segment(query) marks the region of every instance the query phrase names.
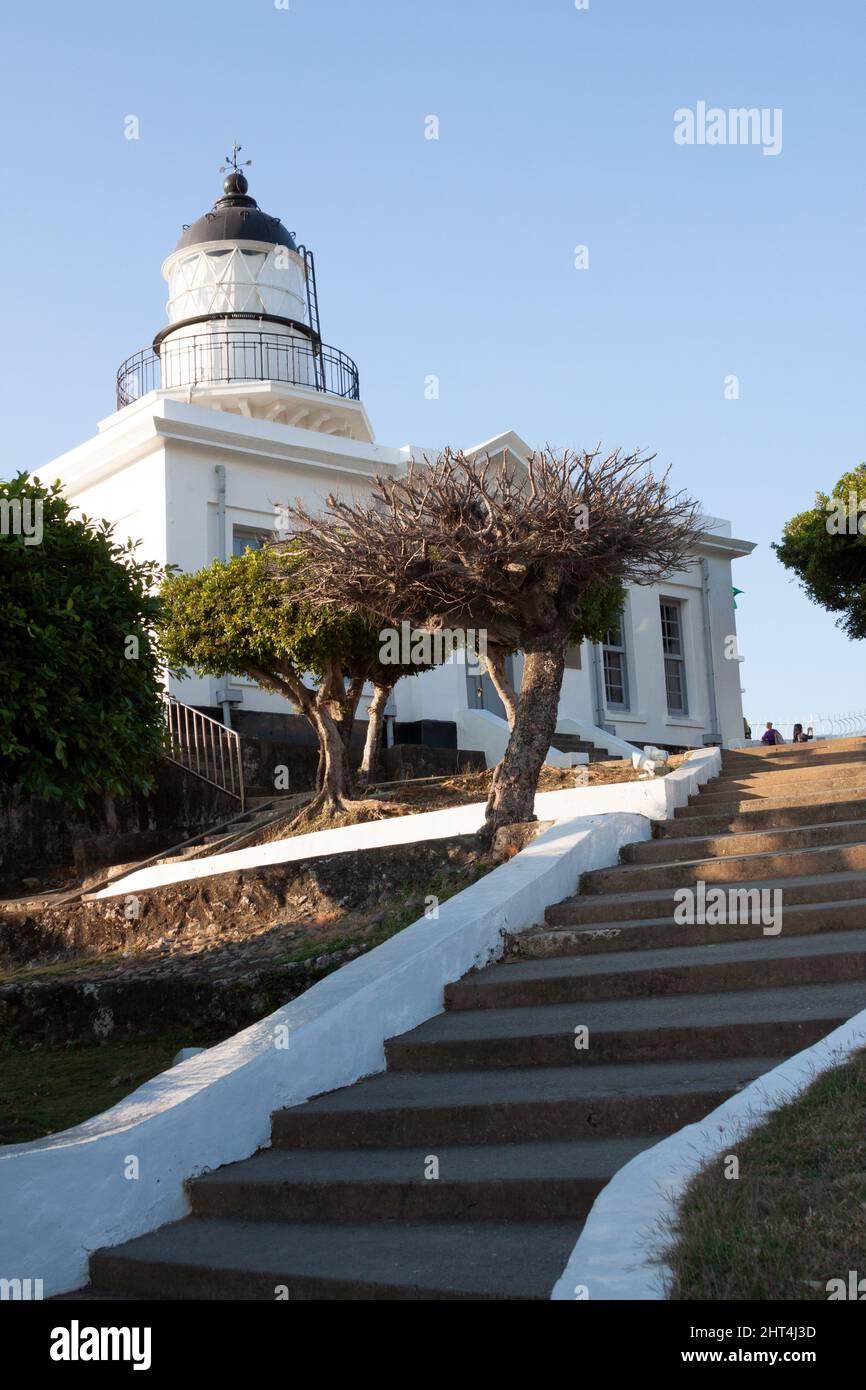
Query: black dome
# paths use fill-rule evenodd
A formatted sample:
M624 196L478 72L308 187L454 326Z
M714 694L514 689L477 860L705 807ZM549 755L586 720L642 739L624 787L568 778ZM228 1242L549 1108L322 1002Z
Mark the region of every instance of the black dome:
M297 251L295 240L278 219L263 212L252 197L247 194L248 185L245 176L238 170L232 170L224 182L224 196L217 200L213 208L184 230L175 247L175 251L206 242L226 240L250 240L285 246L293 251Z

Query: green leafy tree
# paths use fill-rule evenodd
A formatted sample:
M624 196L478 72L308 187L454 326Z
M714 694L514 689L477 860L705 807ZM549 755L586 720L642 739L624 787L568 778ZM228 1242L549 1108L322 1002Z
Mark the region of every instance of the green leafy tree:
M837 624L853 639L866 638L866 464L861 463L838 480L830 495L819 492L811 508L793 517L784 527L782 542L772 546L782 564L795 575L810 598L830 612L840 614Z
M353 800L348 748L352 722L365 682L373 681L374 693L361 772L365 782L375 769L385 705L392 686L408 668L381 664L378 627L366 612L304 601L297 592L302 559L296 546L277 549L265 546L195 572L169 576L162 589L165 606L161 637L167 661L176 669L191 667L200 675L242 674L263 687L290 699L311 724L318 740L320 793L308 812L345 810Z
M47 487L23 473L0 485L0 784L46 798L68 798L80 805L91 792L122 794L149 789L153 765L164 752L159 650L152 631L160 603L154 591L162 575L158 565L135 558L134 543L118 543L108 523L74 515L57 482Z

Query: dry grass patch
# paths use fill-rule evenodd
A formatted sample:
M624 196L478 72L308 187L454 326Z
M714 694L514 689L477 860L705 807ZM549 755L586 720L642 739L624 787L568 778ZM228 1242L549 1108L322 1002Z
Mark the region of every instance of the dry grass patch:
M830 1279L847 1279L851 1269L866 1277L866 1051L861 1051L848 1063L823 1074L799 1098L781 1108L731 1151L739 1159L739 1178L725 1178L725 1155L713 1162L693 1180L683 1200L674 1231L675 1243L665 1257L675 1276L669 1296L672 1300L727 1301L827 1300Z

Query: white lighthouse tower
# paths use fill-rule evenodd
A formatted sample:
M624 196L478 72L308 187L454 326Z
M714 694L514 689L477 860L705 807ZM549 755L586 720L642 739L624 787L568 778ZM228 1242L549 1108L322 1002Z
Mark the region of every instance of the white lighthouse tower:
M359 400L358 372L354 362L341 351L322 343L313 252L295 241L280 219L260 210L237 159L241 146L233 145L222 194L211 209L184 229L173 251L161 269L168 286L167 323L156 335L151 346L122 363L117 379L117 403L120 410L154 389L221 409L340 434L355 434L350 412L320 408L312 413L294 389L298 387L349 403Z
M116 374L116 407L93 437L48 464L42 476L60 479L68 498L90 516L105 518L148 559L189 572L263 544L282 529L282 504L299 499L315 512L329 494L369 499L379 476L397 476L436 450L413 444L395 448L377 442L360 396L358 371L351 357L322 341L313 255L278 218L263 211L251 193L235 145L227 162L222 193L211 209L185 228L161 267L168 287L167 320L149 344L123 362ZM731 627L731 559L749 554L753 543L731 539L728 523L713 523L702 541L703 570L697 566L663 586L630 590L620 626L604 646L571 653L560 703L563 731L604 740L604 729L634 742L686 746L742 736L739 666L721 649ZM461 748L484 748L492 766L504 750L509 731L491 686L468 675L457 652L453 660L395 688L397 735L403 742L456 743ZM224 678L170 676L168 689L179 701L222 718L271 730L295 718L287 700L230 673ZM509 429L465 450L525 468L530 445Z

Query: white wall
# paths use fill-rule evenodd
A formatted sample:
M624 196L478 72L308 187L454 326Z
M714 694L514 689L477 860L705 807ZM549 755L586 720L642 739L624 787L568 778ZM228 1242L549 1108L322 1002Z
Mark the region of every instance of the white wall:
M214 454L195 445L172 442L166 446L167 550L170 562L189 572L209 564L219 553L218 520L218 483L214 463L222 464L226 471L224 554L231 557L234 527L273 530L278 505L300 500L311 508L319 506L323 489L332 486L345 494L362 495L369 490L369 482L362 476L328 477L325 481L302 461L284 461L227 450ZM291 702L256 687L252 682L238 678L230 683L243 692L242 710L284 713L292 711ZM171 690L179 699L191 704L213 704L220 681L193 676L183 681L171 681Z
M155 441L146 455L131 462L121 471L103 476L83 489L71 492L71 499L82 512L93 518L105 518L115 523L117 539L139 541L138 552L139 558L154 560L164 566L167 557L166 516L166 464L164 451L159 441ZM52 465L38 472L44 480L56 477Z
M619 736L635 744L658 743L700 747L711 735L713 727L701 567L696 565L666 581L646 588L629 588L623 622L629 669L629 709L605 709L604 724L612 724ZM711 554L707 558L713 680L721 739L742 736L742 712L739 663L725 656L725 638L737 633L732 599L731 560ZM659 600L663 597L679 600L684 643L688 715L670 716L667 709Z
M141 554L188 571L209 563L218 553L216 463L226 468L226 554L231 554L233 525L272 529L276 505L299 498L314 508L329 490L350 498L367 493L374 473L402 468L409 452L301 429L154 395L103 422L99 436L42 470L65 481L71 498L92 514L118 522L118 533L141 540ZM628 654L630 709L605 711L602 721L628 742L701 746L712 727L704 633L701 567L694 566L660 586L630 589L623 623ZM724 656L724 638L735 633L729 558L709 553L708 561L714 673L720 730L724 739L742 736L739 663ZM398 685L395 699L399 721L450 720L468 705L464 666L461 661ZM659 608L660 593L681 600L689 703L688 717L672 719L667 716ZM592 647L583 643L581 669L565 671L559 716L597 723ZM172 692L190 704L213 704L218 681L193 679L172 683ZM243 681L243 709L286 713L290 704Z

